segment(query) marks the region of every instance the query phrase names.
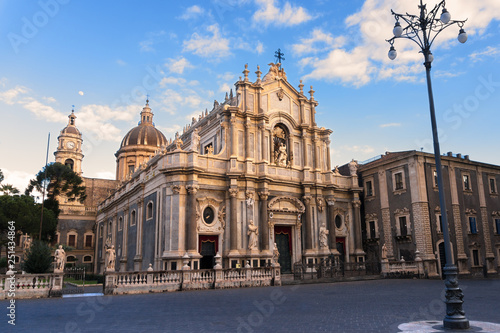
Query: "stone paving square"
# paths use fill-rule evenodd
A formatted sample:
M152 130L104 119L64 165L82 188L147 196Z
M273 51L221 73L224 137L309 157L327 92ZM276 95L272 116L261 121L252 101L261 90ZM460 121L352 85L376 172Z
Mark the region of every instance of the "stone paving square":
M444 291L444 282L437 280L374 280L353 282L295 285L273 287L194 291L151 294L24 300L16 300L16 326L7 325L7 301L0 302L3 313L0 332L243 332L400 332L397 326L408 322L428 320L442 321L445 307L441 299ZM460 284L464 291L465 297L464 309L469 320L500 323L499 309L500 279L490 280L461 280Z

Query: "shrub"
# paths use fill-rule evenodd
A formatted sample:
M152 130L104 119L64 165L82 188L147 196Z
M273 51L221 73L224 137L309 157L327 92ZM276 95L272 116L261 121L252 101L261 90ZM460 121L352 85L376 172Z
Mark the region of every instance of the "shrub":
M51 250L48 244L42 241L38 240L34 240L31 246L26 255L25 261L21 264L21 268L28 273L46 273L50 271L52 267L53 259L51 255Z

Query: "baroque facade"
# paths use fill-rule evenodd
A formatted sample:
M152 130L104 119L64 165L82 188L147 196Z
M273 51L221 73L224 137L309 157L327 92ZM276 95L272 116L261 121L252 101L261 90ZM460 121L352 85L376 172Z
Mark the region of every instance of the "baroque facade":
M440 208L434 154L414 151L404 151L384 154L377 159L359 166L358 173L364 189L362 234L367 258L379 258L385 244L388 260L414 260L418 249L425 266L426 274L430 277L441 276L445 260ZM443 176L449 229L453 260L462 275L498 274L500 257L500 201L499 196L500 166L471 161L468 155L454 154L450 153L441 157L443 168Z
M54 153L55 157L55 161L70 167L73 171L82 177L86 190L87 197L83 204L76 201L70 202L63 196L58 198L60 211L57 228L56 239L52 243L64 245L71 249L67 252L67 263L80 266L84 265L89 269L94 270L95 225L97 209L97 204L109 196L116 187L118 181L102 179L83 177L82 162L84 156L82 150L83 141L82 134L76 126L76 116L73 110L69 117L68 125L62 129L58 138L58 146Z
M302 82L295 89L287 80L286 74L279 64L270 63L269 72L261 78L262 73L257 66L255 82L248 78L249 71L246 65L241 79L235 83L235 94L231 91L222 103L215 101L212 111L206 111L184 128L183 134L177 133L174 140L166 140L161 132L154 128L152 111L147 103L141 114L141 123L125 136L117 153L117 177L120 182L118 189L99 205L97 215L96 272L102 273L107 265L106 254L113 250L114 271L146 270L151 263L154 270L176 270L186 263L193 269L212 268L217 254L221 256L225 268L245 266L260 267L270 265L275 249L279 252L279 262L283 272L290 272L296 262L314 263L332 254L345 261L363 261L366 254L362 251L360 201L360 192L355 164L347 177L332 169L330 159L330 130L317 126L315 118L317 103L312 86L307 97Z

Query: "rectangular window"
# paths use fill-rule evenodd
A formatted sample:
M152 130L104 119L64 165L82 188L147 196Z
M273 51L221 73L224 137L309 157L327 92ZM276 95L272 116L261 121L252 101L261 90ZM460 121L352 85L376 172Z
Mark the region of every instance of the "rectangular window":
M367 232L366 223L364 220L361 224L362 231L361 229L362 235L362 239L364 242L367 238Z
M369 224L370 233L370 237L371 239L375 239L376 237L375 221L370 221Z
M442 232L442 215L439 215L438 218L438 223L437 230L438 232Z
M128 174L133 174L134 172L134 168L135 168L133 164L132 165L128 165Z
M403 183L403 174L401 172L394 174L395 182L395 190L402 190L404 188Z
M130 218L130 225L133 226L136 224L136 212L134 209L131 213Z
M433 172L433 185L434 187L438 187L438 177L437 172L435 169Z
M472 251L473 257L473 264L474 266L478 266L480 265L479 260L479 252L478 250L474 250Z
M495 218L496 232L499 236L500 234L500 219L497 218L496 220Z
M372 181L367 181L366 184L366 196L368 197L373 196L373 188Z
M77 246L76 245L76 235L69 235L68 238L68 246L73 247Z
M470 231L471 234L477 234L477 229L476 218L474 217L469 217L469 221Z
M463 175L463 178L464 190L469 191L471 190L470 179L469 175Z
M85 247L92 247L92 235L86 235L85 238Z
M400 235L403 236L407 236L408 233L407 226L406 216L401 216L400 218L399 216L400 231Z
M497 193L496 187L495 180L494 178L490 178L489 180L490 188L490 193Z

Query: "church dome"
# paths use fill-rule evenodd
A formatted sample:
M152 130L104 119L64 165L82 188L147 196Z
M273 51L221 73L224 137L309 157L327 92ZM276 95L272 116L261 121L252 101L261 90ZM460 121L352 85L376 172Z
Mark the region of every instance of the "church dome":
M162 132L154 127L141 124L135 127L128 132L123 139L119 148L123 148L128 146L143 145L147 146L160 147L166 144L166 139Z
M135 127L128 132L123 139L120 146L120 149L130 146L146 146L158 148L166 144L166 139L162 132L155 128L153 121L153 114L149 105L149 100L147 100L146 105L143 109L141 113L141 120L138 126Z

